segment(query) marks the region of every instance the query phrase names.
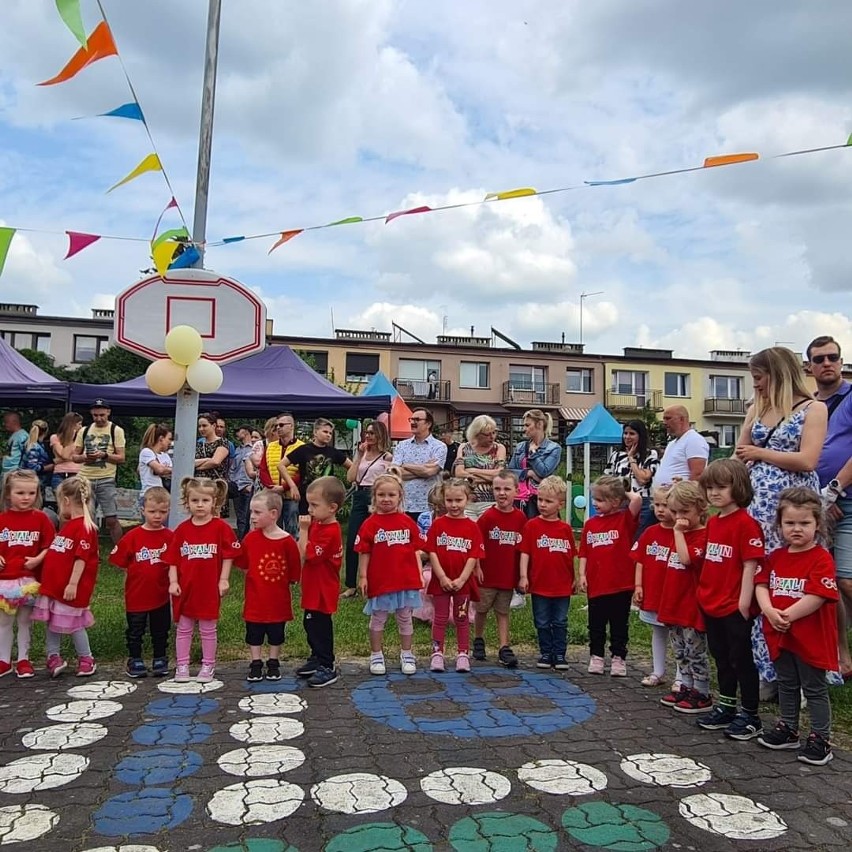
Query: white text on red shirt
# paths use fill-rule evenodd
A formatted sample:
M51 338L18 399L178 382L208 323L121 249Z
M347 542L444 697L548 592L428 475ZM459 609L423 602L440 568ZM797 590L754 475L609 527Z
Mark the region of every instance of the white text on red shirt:
M733 549L731 545L708 542L706 549L705 560L713 562L720 562L733 557Z
M618 530L610 530L596 533L590 532L586 532L586 543L593 548L601 546L608 546L614 543L619 538L619 534Z
M436 545L450 551L466 553L470 551L472 547L472 540L457 536L450 536L444 533L436 537Z
M540 549L545 549L550 552L567 553L571 552L571 542L567 539L550 537L542 534L536 541L536 546Z
M375 543L384 543L390 546L398 544L406 545L410 543L411 537L410 529L405 529L387 530L380 528L376 533L374 539Z
M780 597L789 597L799 599L804 596L806 580L802 578L779 577L774 571L770 571L769 588L774 595Z
M502 530L497 527L493 527L488 534L490 540L495 541L502 545L516 546L522 539L521 533L510 530Z
M0 542L8 543L9 546L29 546L38 542L40 538L40 531L16 530L11 530L4 528L0 533Z
M190 559L205 559L216 556L218 552L218 546L216 543L200 544L192 544L185 542L181 545L180 552L181 556Z

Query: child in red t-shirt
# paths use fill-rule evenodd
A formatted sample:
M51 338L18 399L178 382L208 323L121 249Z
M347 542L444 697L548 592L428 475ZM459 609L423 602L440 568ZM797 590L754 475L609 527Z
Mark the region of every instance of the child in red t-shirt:
M705 553L707 501L698 483L693 481L679 481L672 486L668 494L667 503L675 518L674 533L674 550L670 555L663 583L658 612L658 620L669 627L669 636L679 668L680 687L660 699L662 704L684 714L703 714L713 706L709 694L710 671L703 617L697 605L697 588Z
M264 639L269 643L265 680L280 681L280 649L285 637L285 624L293 619L290 585L297 582L300 576L301 558L297 540L276 525L283 506L282 496L270 490L263 490L253 497L250 503L250 517L252 529L242 540L240 551L234 561L235 566L245 571L245 583L243 617L246 624L245 640L250 650L251 660L246 680L252 682L264 680L264 665L261 658Z
M520 544L519 592L531 592L533 618L537 633L540 655L536 665L541 668L569 669L566 657L569 607L574 588L574 571L575 549L573 530L569 524L561 520L560 513L566 502L567 486L560 477L553 475L541 480L538 491L538 516L529 520L525 526Z
M307 678L308 687L320 688L333 684L339 679L339 672L335 666L334 636L332 615L337 611L340 581L339 576L343 558L342 534L336 516L345 499L345 488L340 480L332 476L324 476L316 479L307 486L305 494L309 515L300 517L299 548L303 563L301 604L303 611L303 623L311 652L307 662L295 670L298 676Z
M189 667L192 638L197 621L201 640L202 663L196 681L205 684L214 679L218 639L217 630L221 599L229 590L229 579L233 558L241 551L233 529L219 515L227 499L227 483L223 480L188 478L181 483L181 500L190 517L177 526L163 559L169 566L169 591L176 620L176 660L175 683L190 681Z
M725 735L736 740L747 740L758 736L763 729L759 714L759 678L753 655L751 638L754 615L754 576L764 555L764 543L761 525L745 511L754 497L747 466L742 461L732 458L712 461L701 474L699 482L711 505L720 510L707 522L707 544L697 592L698 603L704 618L709 649L716 663L719 689L718 701L710 712L698 719L698 726L707 730L723 730ZM739 687L742 709L737 713L737 691Z
M659 523L649 527L640 535L631 552L636 563L633 601L639 608L639 619L652 627L652 673L641 679L642 686L655 687L665 684L666 654L669 640L667 627L659 622L657 613L669 558L674 549L674 517L667 504L668 486L655 488L651 496L654 513ZM679 687L679 674L675 677Z
M127 627L126 636L128 651L127 674L132 678L147 677L148 671L142 658L142 642L147 625L150 629L153 654L152 673L156 676L168 675L167 642L170 625L169 578L168 564L163 558L173 536L172 531L165 526L170 506L170 493L160 485L148 488L143 497L142 511L144 523L125 534L111 552L109 559L110 563L125 570L125 604Z
M92 496L91 484L82 477L74 476L60 482L55 491L60 518L65 521L59 533L55 535L42 564L40 593L34 604L33 619L47 623L46 638L47 667L51 677L56 677L68 667L60 655L61 638L63 634L70 634L78 657L77 677L86 677L94 674L97 667L91 653L87 630L95 622L89 606L98 574L99 556L97 528L90 515L89 507Z
M605 662L604 656L607 626L610 632L611 676L624 678L627 674L626 661L630 607L635 585L635 564L630 552L638 527L638 518L642 505L641 495L636 492L627 492L621 478L607 475L599 478L591 488L591 498L596 513L585 522L580 541L578 590L588 594L588 625L590 641L590 657L588 673L603 675Z
M431 672L445 672L444 650L446 630L451 610L456 631L457 645L456 671L462 673L470 672L469 649L470 619L469 607L471 600L478 600L478 587L474 573L479 559L485 555L481 534L476 522L465 516L464 509L474 494L466 479L452 479L444 484L444 503L446 514L434 520L428 532L426 548L432 569L432 576L427 591L432 597L433 607Z
M29 658L32 610L39 588L38 575L47 551L54 537L54 528L47 516L38 509L40 486L36 472L29 470L14 470L7 473L3 481L3 505L5 510L0 516L0 677L12 673L11 656L14 627L17 623L17 661L15 669L18 678L30 678L35 674Z
M830 740L831 713L825 673L836 669L838 661L836 611L838 596L834 563L829 553L815 541L820 533L823 515L820 495L808 488L798 487L781 491L777 514L781 535L788 546L772 552L763 563L755 579L756 597L764 616L763 628L778 680L780 718L773 730L761 733L757 742L770 749L799 749L800 692L806 699L811 722L811 731L805 744L799 751L798 760L813 765L824 765L833 758Z
M518 491L518 479L514 471L505 469L498 472L492 480L495 505L482 514L477 522L484 543L485 555L480 561L477 577L479 585L479 600L475 605L475 636L473 644L473 658L481 661L486 659L484 633L487 614L493 608L496 619L499 644L498 661L507 668L517 668L518 660L510 645L509 636L510 607L514 589L518 586L520 554L518 548L527 519L525 513L513 507Z

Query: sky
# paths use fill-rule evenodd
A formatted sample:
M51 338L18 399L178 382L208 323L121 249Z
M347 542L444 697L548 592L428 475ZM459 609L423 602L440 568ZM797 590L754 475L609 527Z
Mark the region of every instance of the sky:
M706 156L755 150L763 156L845 142L852 131L852 6L847 0L690 4L667 0L430 0L313 0L223 0L207 239L274 232L420 206L483 200L486 193L528 186L542 190L699 165ZM392 321L431 343L440 333L489 335L492 326L524 345L532 341L579 340L581 293L602 293L582 299L585 351L616 354L625 346L663 347L682 357L706 357L711 349L756 350L779 343L801 352L814 335L832 334L852 353L852 281L847 248L852 217L852 148L605 187L591 188L303 234L268 255L274 237L208 248L205 266L244 282L264 298L277 334L331 337L333 327L390 331ZM67 230L148 238L170 195L160 174L147 174L107 195L105 191L152 150L141 123L93 116L131 100L118 58L105 58L62 85L35 87L58 72L78 47L50 0L4 0L0 35L0 225L56 232L17 234L0 281L0 300L38 304L42 314L89 316L91 307L112 307L114 297L151 265L147 243L103 240L66 262ZM115 40L182 210L192 223L207 2L102 0ZM96 0L81 0L82 15L89 31L100 21ZM181 224L171 212L162 227Z

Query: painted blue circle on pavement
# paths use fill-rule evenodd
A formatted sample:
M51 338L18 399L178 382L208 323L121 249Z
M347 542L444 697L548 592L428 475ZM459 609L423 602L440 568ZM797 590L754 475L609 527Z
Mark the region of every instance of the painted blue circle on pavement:
M132 735L133 740L139 745L154 746L189 745L201 743L207 740L213 733L212 727L207 724L184 719L176 719L168 722L154 722L144 724L133 730Z
M136 752L121 760L115 768L115 777L121 782L136 786L154 786L173 783L198 771L204 762L197 752L172 748L158 748Z
M192 796L177 793L167 789L153 788L144 788L138 791L119 794L107 800L92 817L95 833L109 837L150 835L162 830L175 828L189 818L193 808Z
M394 674L360 684L352 693L352 699L357 709L367 717L403 732L435 733L463 738L493 738L547 734L583 723L595 713L596 701L569 681L557 677L522 671L509 671L492 667L477 668L470 675L420 673L413 676Z
M219 701L195 695L175 695L151 701L145 706L144 714L162 718L187 718L197 715L204 715L215 711L219 706Z
M275 681L266 681L244 682L245 689L252 693L267 694L283 692L291 693L305 686L305 679L297 678L282 678L281 680Z

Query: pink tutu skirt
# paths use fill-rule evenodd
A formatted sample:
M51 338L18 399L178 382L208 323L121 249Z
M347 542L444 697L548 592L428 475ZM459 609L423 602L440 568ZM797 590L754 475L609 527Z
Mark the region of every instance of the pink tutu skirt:
M35 601L32 616L33 620L46 622L48 629L55 633L64 634L71 634L91 626L96 622L89 608L77 608L39 594Z
M29 607L33 606L38 595L40 584L34 577L22 577L17 579L5 580L0 580L0 611L14 616L20 606Z

